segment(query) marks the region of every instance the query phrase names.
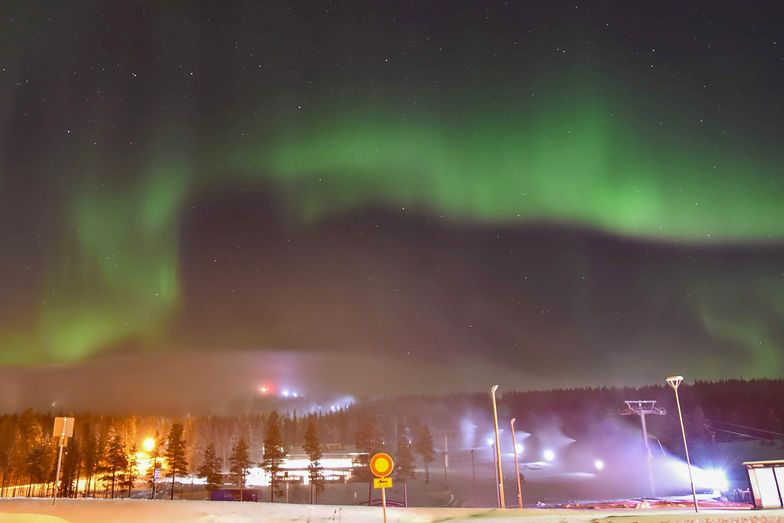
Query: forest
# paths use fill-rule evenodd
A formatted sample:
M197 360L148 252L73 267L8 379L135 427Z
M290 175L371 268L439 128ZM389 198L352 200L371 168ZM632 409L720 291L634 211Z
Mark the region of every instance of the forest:
M208 475L223 474L241 487L249 467L262 466L275 477L285 456L296 448L304 449L312 461L312 479L316 485L320 479L318 462L324 448L342 448L356 453L357 477L362 479L368 455L383 449L402 459L399 474L411 474L418 458L426 469L441 447L441 439L453 438L451 445L465 444L466 425L484 431L493 429L490 396L486 393L363 399L334 412L263 411L244 415L163 417L56 411L42 412L28 410L0 415L0 496L50 496L56 469L58 439L51 436L54 416L76 417L74 435L66 444L58 495L112 497L131 494L132 489L145 488L152 480L154 467L140 467L139 456L154 459L165 477L191 474L207 478L212 489L218 486ZM650 416L648 427L667 449L678 448L680 433L673 391L664 384L634 388L590 388L508 392L498 398L499 418L504 423L514 416L521 430L535 432L540 425L557 426L562 433L572 438L614 430L608 427L638 427L636 416L620 416L625 400L655 400L669 415ZM784 436L784 380L755 380L732 380L686 384L679 388L684 421L690 442L696 445L735 440L758 440L779 446Z

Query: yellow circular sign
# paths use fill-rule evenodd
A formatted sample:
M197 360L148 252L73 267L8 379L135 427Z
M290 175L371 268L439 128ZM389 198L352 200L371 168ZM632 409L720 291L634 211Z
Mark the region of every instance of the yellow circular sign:
M384 452L373 455L369 464L370 469L374 476L382 478L390 475L394 468L394 462L390 455Z

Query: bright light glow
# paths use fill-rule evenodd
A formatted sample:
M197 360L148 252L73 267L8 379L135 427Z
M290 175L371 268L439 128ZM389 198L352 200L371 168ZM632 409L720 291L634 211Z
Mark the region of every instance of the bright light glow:
M707 469L702 472L702 480L706 485L706 486L715 491L727 491L729 488L729 484L725 471L718 469Z
M494 445L494 440L491 438L487 438L486 441L488 446L490 446Z
M519 456L520 455L522 454L524 450L524 446L522 444L518 443L515 446L516 452Z
M270 390L268 386L263 385L259 387L259 392L262 394L268 394Z
M596 470L600 471L604 469L605 465L603 461L599 459L596 459L594 462L594 466Z
M714 492L725 491L729 489L729 483L725 471L718 469L702 469L692 465L695 486L699 489L712 489ZM677 461L670 465L676 471L682 482L686 483L689 479L688 466L685 462Z
M156 445L155 439L152 437L149 437L145 438L142 444L143 449L147 452L152 452L154 449Z
M292 397L294 398L298 398L299 396L298 392L295 391L291 393Z
M281 394L283 395L281 396L288 398L290 396L290 392L286 389L284 389Z
M548 462L552 462L555 458L555 454L552 450L548 449L547 449L543 451L543 459Z

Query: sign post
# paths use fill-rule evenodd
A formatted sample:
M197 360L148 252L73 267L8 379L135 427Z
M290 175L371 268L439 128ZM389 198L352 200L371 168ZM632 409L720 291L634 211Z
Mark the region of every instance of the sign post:
M152 499L156 499L156 492L157 482L160 478L161 470L157 463L157 459L156 457L156 462L154 466L153 475L152 495Z
M53 437L59 438L58 447L59 445L58 459L53 491L53 506L56 502L57 494L61 468L63 449L67 444L68 438L72 437L73 433L75 418L67 417L55 417L53 428Z
M386 506L386 501L385 490L392 487L392 479L388 477L392 472L394 468L394 462L390 455L382 452L383 453L376 453L370 460L369 465L370 469L374 476L374 488L381 489L382 497L383 519L384 523L387 523Z

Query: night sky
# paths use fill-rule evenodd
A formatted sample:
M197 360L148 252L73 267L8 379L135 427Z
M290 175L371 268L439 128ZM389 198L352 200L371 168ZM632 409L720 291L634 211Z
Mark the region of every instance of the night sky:
M163 386L167 375L185 389L194 376L217 370L234 395L253 390L255 380L294 380L314 391L387 394L428 390L482 390L499 381L506 390L659 381L673 371L694 379L781 377L784 364L784 5L779 2L216 2L20 2L5 2L0 13L0 361L5 393L23 399L32 387L46 398L55 381L63 388L108 376ZM133 360L158 369L129 375Z

